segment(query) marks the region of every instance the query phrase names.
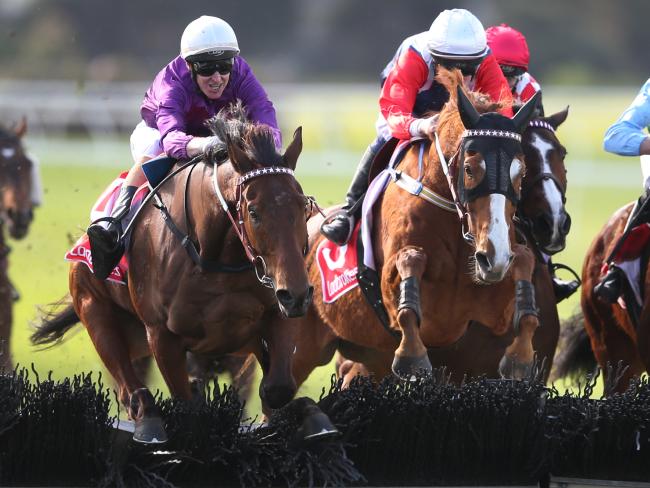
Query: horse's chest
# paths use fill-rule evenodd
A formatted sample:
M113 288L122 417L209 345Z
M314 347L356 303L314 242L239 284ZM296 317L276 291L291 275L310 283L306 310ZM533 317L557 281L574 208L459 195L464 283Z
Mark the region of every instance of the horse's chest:
M229 293L206 300L200 300L196 303L181 301L171 306L169 310L168 327L171 331L184 337L185 341L190 349L205 352L233 352L243 347L254 335L258 333L265 308L264 304L256 297L247 293Z
M514 309L514 286L510 283L502 283L485 286L472 285L457 287L450 284L447 288L424 281L422 288L422 301L423 323L421 329L423 340L431 346L448 344L456 341L463 335L470 321L477 321L487 326L496 334L504 333L509 325Z

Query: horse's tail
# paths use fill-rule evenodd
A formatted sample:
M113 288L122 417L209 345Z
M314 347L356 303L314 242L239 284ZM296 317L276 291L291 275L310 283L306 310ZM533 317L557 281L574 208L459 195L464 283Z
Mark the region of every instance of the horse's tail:
M40 324L36 324L36 331L29 337L33 345L56 345L62 341L64 334L74 326L80 322L80 320L70 300L69 295L41 310L42 315L40 319ZM62 305L65 308L61 309Z
M574 379L583 377L587 374L593 373L597 366L597 362L592 348L590 339L584 327L584 317L581 312L577 312L572 316L562 322L562 330L560 338L560 345L559 352L554 362L551 381L568 377Z

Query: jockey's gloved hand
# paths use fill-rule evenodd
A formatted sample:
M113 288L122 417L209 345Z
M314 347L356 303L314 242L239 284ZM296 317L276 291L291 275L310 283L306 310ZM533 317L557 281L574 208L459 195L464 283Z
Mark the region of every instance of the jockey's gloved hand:
M205 153L211 148L212 148L216 145L222 142L220 138L216 136L209 136L211 137L200 138L204 141L202 149L202 152Z
M416 119L412 122L409 128L409 131L412 137L423 137L432 138L434 133L437 128L438 122L438 113L429 117L424 118Z
M209 150L218 144L222 142L217 136L210 136L208 137L194 137L188 142L186 147L187 153L189 157L193 157L201 154L205 154Z

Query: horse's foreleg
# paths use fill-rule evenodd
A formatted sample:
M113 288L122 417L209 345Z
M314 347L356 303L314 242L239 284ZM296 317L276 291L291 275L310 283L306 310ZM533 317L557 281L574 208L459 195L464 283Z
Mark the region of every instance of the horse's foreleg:
M526 246L518 244L513 247L515 255L512 272L515 283L515 310L512 322L515 334L515 338L512 344L507 348L499 366L499 372L503 377L520 379L528 377L532 368L535 354L532 342L536 330L539 324L537 308L535 302L535 292L532 282L532 275L535 264L535 259L532 253Z
M397 309L397 321L402 333L401 341L395 353L391 370L399 377L409 377L420 370L431 371L432 367L428 357L427 350L420 336L419 326L421 319L420 286L421 279L425 269L427 257L420 247L405 247L400 250L396 258L396 267L401 279L399 301Z
M178 398L185 400L191 400L192 396L187 367L186 352L182 339L165 327L153 327L147 326L149 345L153 354L159 369L172 396Z

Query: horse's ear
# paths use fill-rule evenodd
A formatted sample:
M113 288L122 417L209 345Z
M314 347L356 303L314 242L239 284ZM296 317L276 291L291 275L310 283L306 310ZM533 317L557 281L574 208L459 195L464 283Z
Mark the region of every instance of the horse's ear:
M516 129L519 133L523 133L528 124L535 114L538 103L541 97L541 91L538 91L519 109L512 119Z
M557 129L566 119L568 115L569 107L568 105L565 109L549 116L546 119L553 128L557 130Z
M466 129L473 129L480 119L480 115L459 84L457 88L458 105L459 111L463 124Z
M226 144L227 144L228 155L231 162L236 171L241 174L244 174L255 169L255 165L253 161L249 157L236 143L229 139Z
M302 149L302 127L299 127L295 130L292 141L287 148L283 156L283 159L287 167L293 170L295 170L297 163L298 158L301 153Z
M14 132L18 138L22 138L25 134L27 130L27 126L26 117L23 116L21 120L18 124L13 130L14 130Z

